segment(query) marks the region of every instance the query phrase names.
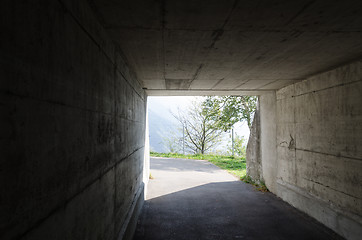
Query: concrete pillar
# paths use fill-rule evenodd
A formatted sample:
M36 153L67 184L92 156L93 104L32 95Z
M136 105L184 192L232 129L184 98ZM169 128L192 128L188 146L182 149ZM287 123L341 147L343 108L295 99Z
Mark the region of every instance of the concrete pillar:
M260 115L261 137L261 157L263 177L266 185L271 192L276 192L276 180L277 168L276 143L276 96L275 92L270 92L260 96Z
M258 100L257 108L254 115L252 126L250 130L250 134L247 146L246 153L246 165L247 175L254 181L258 183L265 180L263 180L262 167L261 159L260 142L260 130L261 132L260 125L260 100Z

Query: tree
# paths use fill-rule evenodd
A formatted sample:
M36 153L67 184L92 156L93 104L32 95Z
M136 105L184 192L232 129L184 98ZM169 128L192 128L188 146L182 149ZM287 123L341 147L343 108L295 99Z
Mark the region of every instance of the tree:
M245 120L247 123L250 130L254 114L256 109L257 103L257 96L208 96L203 103L203 107L204 111L208 112L215 123L215 128L221 129L224 131L228 130L237 122Z
M179 111L178 115L173 115L181 124L185 137L185 148L195 154L204 154L216 146L220 142L221 136L220 134L222 131L214 127L216 123L215 118L211 117L211 113L206 109L202 103L194 102L187 111L181 112Z

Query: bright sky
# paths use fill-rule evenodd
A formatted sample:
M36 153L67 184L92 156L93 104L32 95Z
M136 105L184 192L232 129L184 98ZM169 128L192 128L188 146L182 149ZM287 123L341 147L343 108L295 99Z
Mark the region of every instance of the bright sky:
M164 107L171 110L177 110L177 108L184 109L188 107L197 97L189 96L161 96L157 97L148 97L148 103L150 107L157 107L156 105Z

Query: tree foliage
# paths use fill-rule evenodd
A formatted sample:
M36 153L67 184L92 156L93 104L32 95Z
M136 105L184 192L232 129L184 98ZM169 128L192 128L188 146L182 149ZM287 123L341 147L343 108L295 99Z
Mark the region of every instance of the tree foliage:
M179 111L178 115L174 115L176 119L180 122L184 131L185 139L185 148L195 154L205 154L216 146L220 141L220 136L221 131L215 127L216 122L214 117L211 116L212 112L208 111L208 109L201 103L194 102L187 111L181 112Z
M247 123L250 130L253 118L256 109L257 103L257 96L208 96L203 103L203 110L209 114L211 119L215 122L215 128L225 131L229 129L237 122L245 120Z

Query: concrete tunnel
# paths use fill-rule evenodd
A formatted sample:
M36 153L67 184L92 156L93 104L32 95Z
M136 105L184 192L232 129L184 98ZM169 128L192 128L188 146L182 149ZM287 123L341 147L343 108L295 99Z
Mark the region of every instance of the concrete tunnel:
M131 239L144 200L149 164L146 128L146 114L147 96L172 95L237 95L244 94L260 96L260 150L262 175L270 191L288 203L316 219L346 239L361 239L362 231L362 1L284 0L267 1L237 0L185 0L181 1L147 0L120 1L92 0L15 1L3 0L0 9L1 38L0 43L1 74L0 111L1 115L0 206L0 239Z

